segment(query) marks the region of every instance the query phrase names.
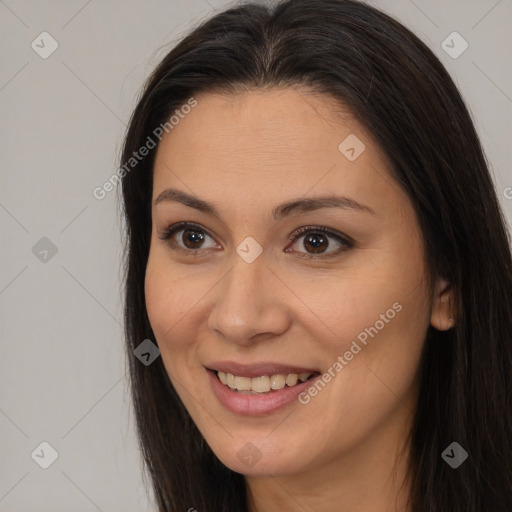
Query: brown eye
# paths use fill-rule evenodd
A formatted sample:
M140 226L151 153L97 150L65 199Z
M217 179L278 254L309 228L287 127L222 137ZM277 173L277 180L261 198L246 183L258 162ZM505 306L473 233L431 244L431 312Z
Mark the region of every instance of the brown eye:
M207 234L206 231L199 226L185 222L183 222L173 225L166 229L164 233L160 237L160 239L165 241L174 249L192 253L198 253L199 250L215 248L217 244L210 235ZM211 241L209 246L204 244L209 238Z
M316 253L321 253L325 251L329 246L329 242L327 238L323 235L314 233L315 234L309 234L304 237L303 245L305 249L312 248L309 252Z
M310 254L312 259L334 256L354 246L353 240L349 237L322 226L306 226L298 229L289 237L294 243L290 246L296 245L299 247L293 251L299 253L301 257L309 257ZM288 247L285 252L292 252ZM302 243L298 242L302 239Z
M188 229L184 230L183 229L183 233L181 237L181 240L185 247L189 249L196 249L200 248L201 244L205 238L204 234L196 230Z

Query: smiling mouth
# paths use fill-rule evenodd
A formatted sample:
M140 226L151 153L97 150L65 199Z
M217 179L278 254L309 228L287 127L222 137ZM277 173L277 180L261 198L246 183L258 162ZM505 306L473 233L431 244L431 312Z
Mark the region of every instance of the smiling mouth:
M264 375L252 378L250 377L238 376L220 371L215 371L216 376L221 383L232 390L241 394L254 394L258 395L275 392L283 389L286 387L293 387L303 383L320 374L317 372L299 373Z

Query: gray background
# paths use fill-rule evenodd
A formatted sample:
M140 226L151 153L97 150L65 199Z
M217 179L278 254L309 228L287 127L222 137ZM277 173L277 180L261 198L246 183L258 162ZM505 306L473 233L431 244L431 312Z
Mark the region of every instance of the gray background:
M0 74L1 157L0 218L1 261L0 276L0 511L134 511L155 510L145 490L125 374L121 323L122 319L120 280L120 228L116 192L110 192L104 200L96 200L91 193L115 172L123 133L142 82L170 46L181 38L193 24L228 4L220 0L167 1L76 0L72 1L0 0L0 32L2 55ZM377 0L370 2L397 17L431 47L450 71L471 109L491 166L499 194L508 218L512 219L512 182L509 157L512 117L512 30L512 0L391 1ZM57 450L59 456L48 469L42 469L30 455L45 440ZM454 60L440 45L455 30L470 44L467 50ZM49 39L42 43L38 37L45 30L58 42L58 49L45 60L31 47L32 40L49 49ZM49 460L50 452L44 446L35 460ZM447 42L459 51L461 41ZM47 239L51 241L57 252L53 255Z

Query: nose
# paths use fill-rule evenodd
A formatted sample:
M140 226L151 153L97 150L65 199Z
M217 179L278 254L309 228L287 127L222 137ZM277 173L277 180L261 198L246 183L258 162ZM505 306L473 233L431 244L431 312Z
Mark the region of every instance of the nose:
M252 263L247 263L237 255L232 268L216 288L216 296L208 321L208 328L217 335L233 343L244 346L249 346L259 341L281 335L290 327L290 315L286 303L285 291L283 285L266 265L262 255Z

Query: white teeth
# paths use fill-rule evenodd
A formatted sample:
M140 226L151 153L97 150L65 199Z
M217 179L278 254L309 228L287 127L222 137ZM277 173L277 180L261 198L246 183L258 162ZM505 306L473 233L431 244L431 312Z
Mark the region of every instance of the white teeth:
M270 378L267 376L260 376L262 377L257 377L252 379L252 385L251 390L260 393L264 393L270 391Z
M232 389L236 389L235 382L235 376L231 374L226 374L227 380L227 385Z
M262 376L253 378L247 377L235 376L218 370L217 375L222 384L227 385L229 388L243 392L266 393L271 390L278 390L282 389L286 386L291 387L306 381L314 373L293 374L276 374L269 376Z
M285 387L286 383L286 377L283 375L275 374L277 375L272 375L270 379L270 385L271 389L276 390L282 389Z
M296 374L289 374L286 378L286 385L291 387L292 386L296 385L298 380L298 375Z
M252 379L247 377L243 377L235 376L234 381L236 389L243 391L250 391L252 388Z

